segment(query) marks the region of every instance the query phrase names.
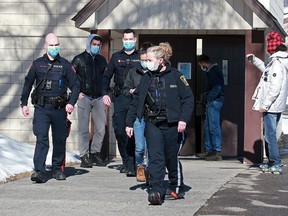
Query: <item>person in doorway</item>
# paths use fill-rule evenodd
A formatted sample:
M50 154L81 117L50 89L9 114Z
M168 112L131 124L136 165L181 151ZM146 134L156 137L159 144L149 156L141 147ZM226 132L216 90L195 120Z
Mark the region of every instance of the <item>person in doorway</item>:
M223 105L224 99L224 93L223 95L224 87L224 80L223 73L219 69L216 63L213 64L210 59L205 53L197 57L197 63L206 74L207 76L207 83L206 92L202 96L202 102L205 106L204 132L204 152L202 153L196 154L196 157L210 161L218 161L222 160L221 152L222 148L222 139L220 121L220 112Z
M53 177L57 180L65 180L66 178L64 172L66 148L66 139L68 135L67 113L71 113L77 100L80 89L80 83L73 67L68 61L59 55L60 45L58 38L54 33L49 33L45 38L45 44L46 54L34 61L33 62L25 79L21 99L22 114L26 117L29 116L28 99L34 81L36 81L36 86L31 95L32 103L35 109L33 123L33 132L36 137L36 143L33 161L35 173L31 174L31 180L37 183L45 183L47 179L45 168L46 159L49 148L49 128L52 127L53 150L52 157L52 169ZM67 97L67 88L71 89L71 97Z
M102 41L101 37L96 34L90 34L86 41L86 50L73 58L72 62L80 81L80 92L77 104L78 106L78 144L81 161L80 166L86 168L92 168L92 165L101 166L106 166L106 164L101 157L101 150L105 134L106 116L106 108L102 101L101 90L101 78L107 65L106 59L101 55L99 53L101 49ZM94 134L90 144L90 135L89 131L90 115L92 115L94 126Z
M131 68L138 67L140 60L139 53L136 49L136 43L137 39L135 33L132 29L124 29L122 41L123 43L123 49L113 54L108 64L105 72L103 76L103 82L102 88L103 102L106 106L110 106L112 101L109 95L110 81L114 75L114 86L112 90L112 97L114 104L114 110L112 122L115 134L117 141L119 151L122 158L122 165L120 168L120 173L126 173L126 176L131 177L136 175L135 170L135 142L134 138L130 138L126 135L125 130L125 121L127 113L129 109L129 105L133 98L124 94L124 90L123 88L125 79L128 73Z
M288 82L287 78L288 66L288 57L287 48L283 47L283 40L277 32L270 32L267 36L267 52L271 55L263 73L252 97L255 102L253 106L253 110L261 112L263 117L264 127L264 134L265 142L267 142L268 152L269 152L268 157L269 162L260 166L260 167L264 173L281 174L283 173L277 139L277 126L280 119L282 113L285 109L286 105ZM256 60L252 55L252 63Z
M143 116L142 119L140 119L136 118L133 128L134 128L135 146L135 152L136 174L136 180L139 182L145 182L145 173L147 174L147 181L148 179L148 175L149 175L147 170L148 166L148 158L146 158L146 170L145 172L144 160L144 155L146 147L146 142L144 134L145 125L145 121ZM154 46L149 42L144 42L140 47L140 65L137 67L132 68L128 73L124 83L124 93L125 95L133 97L133 94L136 88L139 83L142 76L142 75L148 71L147 66L147 50L148 48Z
M181 142L179 142L179 137L183 137L187 124L191 119L194 106L194 97L191 89L183 74L170 66L169 60L172 55L172 49L169 43L160 43L159 46L154 46L147 49L147 67L149 71L143 75L134 93L134 97L127 115L126 124L126 132L129 137L133 136L135 118L142 119L144 113L146 124L145 131L145 135L147 143L149 161L150 185L148 200L152 205L161 205L165 199L179 199L184 197L184 185L183 180L182 167L178 157L179 152L181 148ZM169 181L169 187L165 189L164 181L166 170L167 166Z

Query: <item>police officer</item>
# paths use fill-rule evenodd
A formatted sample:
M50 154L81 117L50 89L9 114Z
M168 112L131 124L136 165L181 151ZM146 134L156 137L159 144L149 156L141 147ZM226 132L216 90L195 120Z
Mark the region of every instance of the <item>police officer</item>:
M112 78L114 74L114 86L112 91L114 103L113 126L116 138L118 143L118 147L122 160L123 164L120 168L120 173L126 173L127 176L135 176L135 167L134 163L135 153L135 143L134 138L128 138L125 132L125 123L126 117L129 107L130 102L133 101L131 97L124 94L123 88L124 82L128 72L131 68L136 67L140 64L140 57L138 52L136 49L136 43L137 39L133 30L129 29L124 29L122 41L123 43L123 49L113 54L108 64L107 69L102 78L103 90L102 88L103 101L105 105L110 106L111 104L111 99L109 95L108 95L111 77Z
M174 199L183 198L183 178L180 161L178 159L178 154L181 148L181 143L178 138L182 138L187 124L191 119L194 106L194 98L190 87L184 76L178 71L170 66L169 59L172 55L172 49L169 43L160 43L159 46L150 47L147 51L147 67L149 71L143 75L141 80L135 91L134 99L130 106L126 121L126 133L130 138L133 134L133 124L136 117L141 120L143 113L146 121L145 135L147 143L149 161L150 183L150 188L148 197L148 201L153 205L160 205L165 198ZM164 188L164 180L166 171L165 167L167 167L169 180L169 188Z
M146 169L145 173L145 168L148 168L148 162L147 153L146 156L146 167L144 165L144 155L146 147L146 142L144 134L145 124L144 118L142 118L141 121L138 119L135 120L134 124L135 150L136 177L136 181L142 182L149 181L149 174ZM124 94L133 97L133 93L138 85L143 74L147 72L148 70L146 65L147 63L147 50L148 48L153 46L152 43L148 42L144 42L140 47L139 51L140 53L140 65L137 67L131 69L128 73L124 83Z
M46 54L35 60L30 68L25 80L21 97L22 114L26 117L29 115L28 98L34 82L36 79L36 85L31 95L32 101L35 109L33 123L33 132L36 137L36 143L33 161L35 172L31 176L31 180L37 183L45 183L47 180L45 173L45 164L46 158L49 148L49 137L48 135L50 124L52 128L53 149L52 160L52 167L53 177L57 180L65 180L66 178L64 173L66 140L68 133L67 113L65 112L71 113L73 110L79 94L80 88L80 83L75 71L70 63L59 55L60 50L58 37L54 33L49 33L45 39ZM67 86L71 91L71 97L67 98Z

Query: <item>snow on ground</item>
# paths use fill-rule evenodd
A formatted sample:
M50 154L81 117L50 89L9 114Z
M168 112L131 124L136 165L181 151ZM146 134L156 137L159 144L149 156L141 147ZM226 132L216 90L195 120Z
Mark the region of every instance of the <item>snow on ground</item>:
M33 160L34 150L35 146L33 145L14 140L4 136L0 135L0 182L5 180L5 179L16 175L22 173L29 172L33 171ZM66 152L66 163L78 163L80 162L79 158L76 153ZM47 156L46 162L46 166L51 166L52 149L50 146L49 152Z

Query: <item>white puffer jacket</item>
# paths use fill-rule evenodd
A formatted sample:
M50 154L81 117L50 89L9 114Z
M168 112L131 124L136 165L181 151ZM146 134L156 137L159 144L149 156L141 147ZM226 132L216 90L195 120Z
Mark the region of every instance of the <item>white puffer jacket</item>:
M253 62L263 73L263 74L258 84L252 97L255 101L253 109L259 111L260 107L265 109L269 112L281 113L285 110L286 106L286 102L288 86L288 82L287 78L288 74L288 53L286 52L279 51L270 56L268 65L265 68L263 61L257 58L254 58Z

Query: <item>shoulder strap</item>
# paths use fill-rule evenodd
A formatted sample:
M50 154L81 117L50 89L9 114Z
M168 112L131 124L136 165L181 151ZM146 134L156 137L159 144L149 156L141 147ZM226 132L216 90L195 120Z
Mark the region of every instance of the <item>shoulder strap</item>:
M54 64L48 63L47 70L45 74L45 78L43 79L36 85L35 90L36 91L40 86L43 82L45 79L45 83L46 81L48 72L49 72L53 65Z

